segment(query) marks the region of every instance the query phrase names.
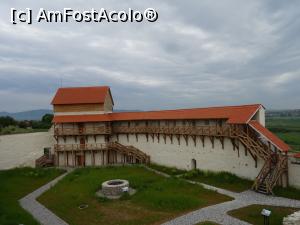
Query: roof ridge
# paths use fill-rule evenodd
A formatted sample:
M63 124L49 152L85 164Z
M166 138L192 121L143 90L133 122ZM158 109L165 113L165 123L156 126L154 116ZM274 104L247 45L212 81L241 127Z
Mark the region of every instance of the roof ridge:
M75 87L61 87L57 89L74 89L89 88L109 88L111 87L106 85L104 86L83 86L77 87L79 86Z

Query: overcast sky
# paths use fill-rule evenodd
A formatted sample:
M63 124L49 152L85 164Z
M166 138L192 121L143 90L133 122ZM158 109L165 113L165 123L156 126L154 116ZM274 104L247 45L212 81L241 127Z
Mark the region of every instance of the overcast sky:
M300 1L265 0L224 0L152 1L96 0L54 0L50 1L22 0L1 0L0 5L0 111L12 112L32 109L51 108L50 102L57 88L62 86L73 86L110 85L115 102L115 109L162 109L261 103L268 108L300 108ZM103 7L109 10L128 10L128 8L143 10L150 7L156 9L159 15L158 21L154 23L60 23L56 24L36 23L30 25L20 24L14 25L10 23L10 11L11 7L19 9L32 8L36 13L39 8L50 10L61 10L66 7L78 10L99 9Z

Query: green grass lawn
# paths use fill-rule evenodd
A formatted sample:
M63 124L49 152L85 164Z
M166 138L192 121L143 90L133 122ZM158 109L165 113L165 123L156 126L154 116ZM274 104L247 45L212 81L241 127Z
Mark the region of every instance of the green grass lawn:
M123 167L93 168L87 168L77 169L62 180L38 199L39 201L59 216L72 225L95 225L99 224L114 225L118 224L127 225L158 224L192 210L230 200L231 198L206 189L198 185L194 185L177 178L166 178L158 175L141 167L133 166ZM96 197L95 192L100 189L102 182L116 178L129 180L130 186L136 189L137 193L132 196L126 196L118 200L109 200ZM89 204L88 208L81 210L77 207L81 204Z
M213 172L209 171L193 170L194 171L190 171L182 176L183 178L203 183L211 185L217 187L229 190L235 192L241 192L251 188L253 181L241 178L233 174L226 172Z
M273 190L274 194L277 196L285 197L287 198L300 200L300 190L296 188L292 187L282 188L284 187L275 187Z
M0 178L1 182L0 187L0 224L3 225L23 224L26 225L38 224L33 218L32 216L22 209L18 202L18 200L39 187L53 179L59 175L64 171L56 169L44 169L22 168L18 168L16 169L6 170L0 171Z
M263 217L261 214L262 209L266 209L271 210L270 223L272 225L282 225L282 222L283 218L297 211L297 209L281 207L277 207L260 205L251 205L246 207L235 210L228 212L228 214L239 219L250 223L254 225L259 225L263 224Z

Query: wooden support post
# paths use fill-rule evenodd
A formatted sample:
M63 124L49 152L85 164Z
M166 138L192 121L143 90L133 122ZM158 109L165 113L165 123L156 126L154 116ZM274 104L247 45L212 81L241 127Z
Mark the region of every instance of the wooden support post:
M102 154L102 164L104 167L105 163L105 151L102 150L101 152Z
M205 146L205 136L200 136L202 143L203 149Z
M183 135L184 138L186 143L186 146L188 146L188 135Z
M94 167L95 165L95 151L91 151L92 153L92 161L93 159L92 164Z
M223 151L224 149L224 137L220 136L219 139L221 143Z
M68 152L64 151L64 166L67 167L67 160L66 162L67 158L66 152L67 153Z
M194 141L194 145L196 148L196 135L192 135L193 143Z
M209 136L210 139L212 144L212 148L214 148L214 136Z
M180 135L176 135L176 137L178 141L178 145L180 145Z

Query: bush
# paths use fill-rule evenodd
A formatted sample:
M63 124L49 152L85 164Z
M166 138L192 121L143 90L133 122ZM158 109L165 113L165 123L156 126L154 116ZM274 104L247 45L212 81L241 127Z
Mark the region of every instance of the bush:
M5 127L17 125L17 121L15 121L12 117L6 116L4 117L0 117L0 127L4 127L3 128Z

